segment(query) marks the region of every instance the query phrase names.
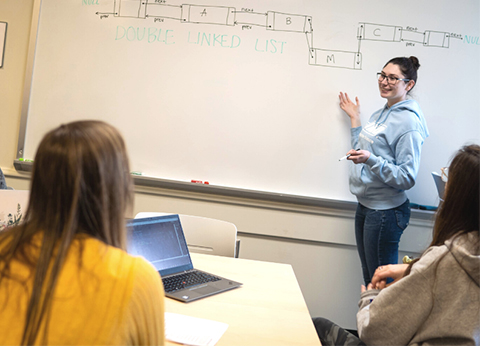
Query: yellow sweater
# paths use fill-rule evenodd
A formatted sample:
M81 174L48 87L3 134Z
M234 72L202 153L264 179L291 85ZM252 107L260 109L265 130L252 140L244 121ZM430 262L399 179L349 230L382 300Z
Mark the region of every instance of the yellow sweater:
M141 258L132 256L119 249L107 245L91 237L79 236L72 243L56 287L48 327L48 345L161 345L165 344L164 333L164 292L160 276L153 266ZM0 284L0 345L18 345L21 341L26 312L33 282L33 277L24 285L18 281L4 278ZM18 262L13 262L11 267L16 276L27 279L30 273L26 266ZM36 343L41 343L43 334L41 333Z

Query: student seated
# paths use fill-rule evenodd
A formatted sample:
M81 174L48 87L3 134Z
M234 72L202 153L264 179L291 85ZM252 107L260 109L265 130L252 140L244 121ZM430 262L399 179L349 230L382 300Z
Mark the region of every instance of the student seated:
M164 345L164 294L160 275L146 260L126 254L126 238L125 215L133 203L133 190L125 144L118 131L108 124L98 121L80 121L63 125L46 134L39 146L34 162L29 203L23 224L0 233L0 345L56 344L61 345Z
M2 170L0 168L0 189L7 189L7 187L4 175Z
M359 339L331 322L321 318L315 318L314 323L323 345L480 345L480 260L479 239L480 145L469 145L458 151L449 168L444 201L438 210L433 230L433 238L429 248L420 257L409 264L387 265L377 269L370 284L362 289L357 320ZM395 279L392 284L386 285L387 278Z

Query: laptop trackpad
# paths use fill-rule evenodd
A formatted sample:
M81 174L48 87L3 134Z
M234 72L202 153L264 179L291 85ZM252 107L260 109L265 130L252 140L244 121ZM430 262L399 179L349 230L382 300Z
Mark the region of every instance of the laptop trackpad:
M194 291L202 295L206 295L211 293L218 292L218 288L207 286L202 286L204 287L194 288L190 289L190 291Z

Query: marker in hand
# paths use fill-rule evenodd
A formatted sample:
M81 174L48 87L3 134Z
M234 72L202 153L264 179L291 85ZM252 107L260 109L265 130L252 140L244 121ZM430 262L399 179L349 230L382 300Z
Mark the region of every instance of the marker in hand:
M339 159L339 161L341 161L345 160L353 154L349 154ZM357 149L355 150L357 151L362 150L359 148Z

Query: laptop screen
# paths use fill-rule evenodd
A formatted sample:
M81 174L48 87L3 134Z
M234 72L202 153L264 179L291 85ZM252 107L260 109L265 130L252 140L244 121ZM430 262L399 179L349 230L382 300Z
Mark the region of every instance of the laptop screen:
M128 252L133 255L143 257L153 265L159 271L162 276L187 270L193 269L187 245L178 215L168 215L164 216L127 220L128 244Z

